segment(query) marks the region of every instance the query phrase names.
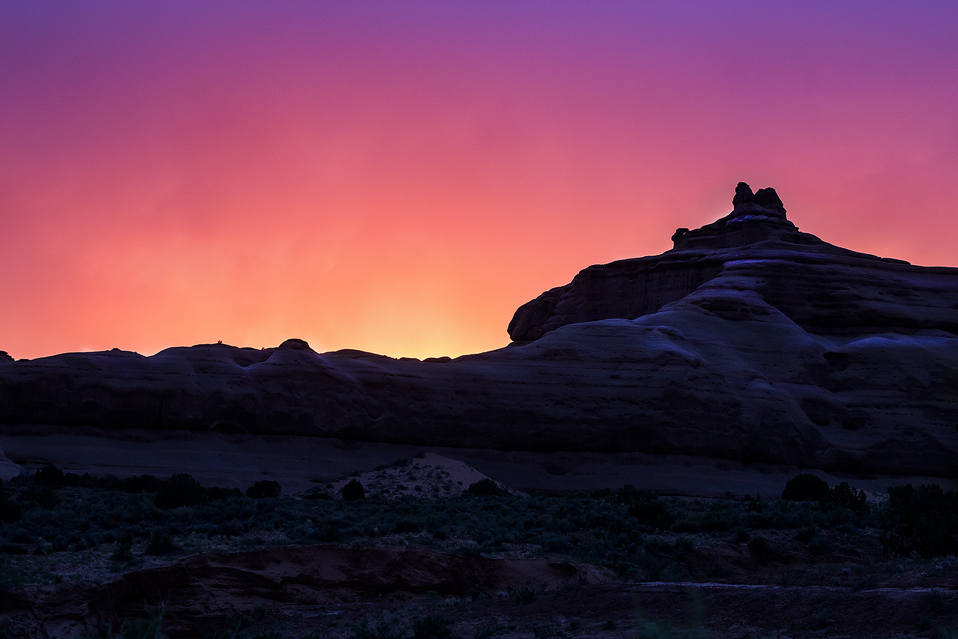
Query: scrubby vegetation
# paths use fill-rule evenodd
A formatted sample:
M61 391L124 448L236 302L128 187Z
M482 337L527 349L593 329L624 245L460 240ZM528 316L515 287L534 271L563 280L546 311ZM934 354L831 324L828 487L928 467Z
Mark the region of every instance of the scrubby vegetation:
M712 500L665 499L627 486L615 491L553 495L512 496L484 484L455 498L429 500L361 498L361 484L354 480L343 491L343 499L318 498L314 493L297 498L281 494L274 482L259 482L245 492L203 487L188 475L176 475L164 480L148 476L126 478L78 476L47 467L30 477L16 478L1 489L0 507L5 523L0 530L1 549L8 554L39 554L107 547L117 562L138 554L164 555L207 542L259 536L280 543L372 542L387 543L399 535L421 544L467 553L528 552L563 556L609 568L628 579L661 579L706 576L711 570L694 549L708 539L747 545L757 560L764 563L776 556L763 532L790 530L816 554L827 553L829 533L839 530L878 531L891 552L937 554L953 551L952 536L958 521L949 509L955 495L907 487L893 490L889 505L880 510L833 498L798 502L786 500L763 501L753 496Z
M846 482L840 483L833 489L823 480L811 474L800 474L788 481L782 495L782 500L793 501L815 501L824 506L833 505L860 513L865 512L867 500L863 491L854 489Z
M958 549L958 494L952 491L945 492L936 484L914 487L910 484L890 488L887 504L881 511L881 521L883 532L881 539L883 546L889 551L899 555L915 553L927 558L955 554Z
M459 495L427 499L366 494L359 480L351 479L337 495L330 484L296 495L284 495L277 482L258 482L245 491L203 486L189 475L180 474L164 479L143 475L129 478L78 476L50 466L0 485L0 586L60 581L71 576L49 566L61 566L66 555L74 565L98 562L119 571L166 561L189 552L280 544L360 543L365 544L417 544L463 555L546 557L591 564L609 570L625 581L737 581L765 573L782 583L846 585L856 590L876 587L872 563L884 557L892 574L902 562L955 554L958 546L958 495L934 485L892 487L884 503L866 503L864 494L844 483L832 488L811 474L800 475L789 482L780 500L728 493L719 499L664 498L632 487L579 493L515 495L491 481L475 483ZM385 619L351 627L355 637L449 637L450 626L439 617L422 616L414 622ZM501 595L521 606L538 603L543 595L534 584L516 585ZM680 636L671 626L642 622L635 631L650 636ZM537 637L565 636L569 627L549 622L531 629ZM505 627L487 624L476 628L476 636L494 636ZM42 566L46 556L59 557L45 569L23 570L26 565ZM812 581L807 566L819 566Z
M142 556L164 556L215 544L318 543L336 542L395 543L400 540L467 554L517 553L562 556L614 570L621 578L639 580L719 578L732 570L698 550L716 542L740 548L762 566L779 558L781 539L799 542L809 555L825 557L834 549L837 538L850 533L879 540L889 555L941 556L954 553L958 529L958 497L935 486L893 487L884 506L867 506L862 493L842 484L832 490L813 475L800 475L788 483L781 500L762 500L760 496L726 497L713 500L667 499L626 486L617 491L521 496L507 494L493 483L475 485L460 496L431 500L364 498L359 481L348 482L337 500L317 488L297 497L282 494L276 482L258 482L245 491L203 487L189 475L178 474L166 479L144 476L126 478L78 476L49 467L0 485L0 550L7 555L33 555L101 549L115 562L127 562Z

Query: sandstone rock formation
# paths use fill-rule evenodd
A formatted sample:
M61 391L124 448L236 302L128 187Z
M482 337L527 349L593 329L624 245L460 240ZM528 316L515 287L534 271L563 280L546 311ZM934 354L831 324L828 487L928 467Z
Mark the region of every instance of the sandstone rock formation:
M716 222L691 231L680 227L673 236L674 248L663 255L618 261L585 269L566 286L551 289L518 309L509 326L509 334L517 343L528 343L563 325L613 318L632 319L658 311L666 304L681 300L708 282L710 286L740 278L737 288L746 287L801 327L816 334L847 335L886 332L909 334L922 329L939 329L951 334L958 333L958 269L915 267L903 261L862 254L825 243L814 235L801 232L785 216L785 210L774 189L762 189L754 196L746 183L737 185L733 212Z
M119 351L67 354L30 361L0 361L0 425L0 430L32 424L90 425L105 428L179 429L311 435L366 441L511 450L639 451L792 465L834 472L958 476L958 269L921 267L834 247L792 225L775 190L738 185L730 215L696 230L678 229L674 248L664 254L588 267L566 286L550 290L518 309L508 329L515 343L501 350L453 359L399 360L353 350L318 354L298 339L264 350L215 345L168 349L150 357Z

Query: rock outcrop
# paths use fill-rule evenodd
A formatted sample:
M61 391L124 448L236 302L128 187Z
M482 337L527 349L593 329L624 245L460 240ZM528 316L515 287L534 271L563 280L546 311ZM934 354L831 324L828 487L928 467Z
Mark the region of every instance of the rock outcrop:
M695 230L678 229L666 254L586 268L569 284L547 292L518 310L509 328L515 344L500 350L448 360L399 360L351 350L317 354L299 339L265 350L209 345L168 349L148 358L121 351L67 354L31 361L0 361L0 425L56 424L312 435L366 441L511 450L639 451L793 465L835 472L958 476L958 269L921 267L838 248L800 231L786 218L784 207L773 189L752 190L740 183L729 216Z
M859 253L828 244L813 235L801 232L785 217L785 209L773 188L762 189L754 196L746 183L737 185L733 212L713 223L691 231L680 227L673 236L674 249L658 256L624 260L583 269L567 286L551 289L518 309L509 326L509 334L516 343L528 343L564 325L614 318L632 319L655 312L667 304L681 300L707 283L752 278L747 287L802 328L817 334L856 335L889 331L906 334L925 329L958 333L958 269L915 267L906 262Z

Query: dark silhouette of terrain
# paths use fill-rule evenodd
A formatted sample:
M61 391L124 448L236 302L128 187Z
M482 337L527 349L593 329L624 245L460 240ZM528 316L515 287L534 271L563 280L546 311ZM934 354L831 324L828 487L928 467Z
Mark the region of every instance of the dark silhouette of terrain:
M958 463L958 269L921 267L836 247L794 227L774 189L752 190L740 182L729 215L698 229L676 231L673 249L663 254L586 268L567 285L549 291L518 309L508 329L514 341L508 348L454 359L399 360L354 350L317 354L302 340L289 339L277 348L258 350L217 344L167 349L149 358L128 352L69 353L30 361L0 360L0 435L94 426L101 433L129 431L297 435L362 442L508 451L628 452L790 466L844 473L955 477Z

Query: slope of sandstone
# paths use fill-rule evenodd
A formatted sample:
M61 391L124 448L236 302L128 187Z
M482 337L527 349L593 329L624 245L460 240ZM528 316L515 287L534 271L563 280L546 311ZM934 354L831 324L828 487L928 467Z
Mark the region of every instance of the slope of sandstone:
M731 215L701 229L676 231L674 249L662 255L587 268L568 285L543 294L518 310L509 330L516 343L504 349L450 360L400 360L354 351L317 354L300 340L289 340L277 348L260 350L211 345L168 349L149 358L126 352L76 353L29 361L0 361L0 423L21 431L33 424L308 435L373 442L509 450L625 451L686 455L817 468L833 472L956 476L958 435L958 269L920 267L837 248L794 228L771 188L754 195L740 183Z

